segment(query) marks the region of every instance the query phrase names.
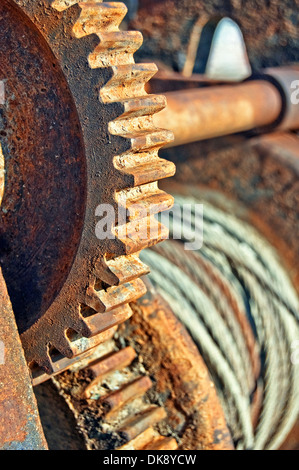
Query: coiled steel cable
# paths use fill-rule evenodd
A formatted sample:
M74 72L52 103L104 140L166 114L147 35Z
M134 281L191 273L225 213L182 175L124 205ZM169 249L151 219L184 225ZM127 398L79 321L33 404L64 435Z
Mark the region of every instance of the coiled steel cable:
M290 280L275 252L263 238L251 227L230 214L194 197L176 196L176 203L180 206L182 215L184 206L192 204L192 211L179 218L177 211L170 212L170 234L178 233L178 227L183 235L181 242L171 240L143 253L143 260L152 267L151 280L192 335L209 368L218 390L237 449L277 449L282 444L295 422L299 412L299 366L292 363L292 345L299 340L299 300ZM183 242L190 241L198 227L196 204L204 204L203 247L195 252L185 251Z

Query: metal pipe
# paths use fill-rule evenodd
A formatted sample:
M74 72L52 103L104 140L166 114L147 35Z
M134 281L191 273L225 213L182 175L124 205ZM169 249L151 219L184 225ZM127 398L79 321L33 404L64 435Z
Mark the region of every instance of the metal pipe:
M265 80L255 80L236 85L226 85L165 93L168 105L166 109L157 114L154 119L156 126L174 131L175 139L169 146L175 146L193 142L251 130L257 128L268 126L278 121L283 110L283 101L279 89L273 84Z

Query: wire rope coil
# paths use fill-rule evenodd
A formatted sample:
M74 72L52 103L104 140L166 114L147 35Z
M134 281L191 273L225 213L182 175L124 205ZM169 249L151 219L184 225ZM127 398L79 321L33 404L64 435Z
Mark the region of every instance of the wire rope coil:
M151 280L192 335L211 373L223 405L227 421L233 436L237 449L273 450L280 447L296 421L299 411L299 366L292 362L293 346L299 341L299 300L294 288L275 251L252 227L205 201L178 195L175 199L183 214L183 205L192 204L191 216L178 217L177 212L170 212L170 230L172 235L180 229L183 235L198 228L195 206L204 203L203 231L204 235L202 249L193 252L184 250L184 235L181 241L170 240L157 247L145 251L141 258L151 267Z

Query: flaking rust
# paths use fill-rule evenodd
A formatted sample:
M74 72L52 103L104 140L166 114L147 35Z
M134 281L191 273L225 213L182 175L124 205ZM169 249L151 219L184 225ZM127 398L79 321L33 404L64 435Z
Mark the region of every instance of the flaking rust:
M3 346L0 364L0 450L47 450L47 445L40 421L35 398L31 384L31 380L20 340L5 282L0 268L0 341Z
M149 399L148 393L154 384L147 374L142 362L132 347L119 348L119 341L115 338L100 346L89 359L79 362L67 372L54 379L54 383L70 408L77 422L77 426L84 438L87 449L100 450L111 450L115 449L126 450L147 450L148 446L152 449L172 450L177 448L177 441L171 436L164 436L159 433L157 426L168 417L165 409Z
M5 281L0 266L0 450L47 450L47 445L39 418L36 402L31 383L31 380L22 347L16 323ZM0 145L0 206L4 194L5 172L5 166L1 143Z
M208 370L197 349L185 329L175 317L169 306L147 281L148 293L133 308L135 313L123 336L129 338L138 353L143 359L143 363L151 377L155 377L155 393L159 400L163 404L168 416L166 427L163 431L169 432L179 440L179 449L190 450L198 449L207 450L232 450L233 446L230 434L226 424L224 414L213 383L210 378Z
M102 333L128 319L131 314L129 304L144 294L145 289L140 277L147 270L138 259L139 252L167 237L167 232L148 210L149 204L155 201L156 213L172 206L173 199L158 189L157 181L173 175L175 171L175 164L159 159L158 150L173 139L172 132L156 128L152 115L166 106L164 97L146 94L145 85L158 70L154 64L135 64L133 56L142 43L142 35L136 31L128 32L119 29L127 10L124 4L73 0L3 0L0 4L0 53L1 71L8 83L3 114L5 133L2 143L7 161L7 188L0 227L2 241L1 261L28 364L36 363L48 373L56 372L50 353L54 349L70 360L76 353L65 332L71 330L87 338ZM95 232L97 208L106 203L117 212L118 201L125 191L129 218L121 225L118 219L109 230L112 236L98 237ZM138 210L131 210L134 202ZM9 58L13 54L13 66ZM84 314L88 309L88 319Z
M74 365L66 372L52 379L60 393L75 416L78 428L82 434L88 449L109 450L174 450L178 448L184 450L228 450L233 449L231 438L214 385L210 379L207 368L187 332L178 321L169 307L148 282L149 291L147 296L132 306L135 315L120 327L115 337L103 344L88 358Z

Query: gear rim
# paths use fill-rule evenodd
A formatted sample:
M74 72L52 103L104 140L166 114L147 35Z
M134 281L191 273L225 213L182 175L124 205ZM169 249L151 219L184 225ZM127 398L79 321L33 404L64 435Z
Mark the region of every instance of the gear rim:
M99 248L95 240L93 228L95 208L99 203L111 203L115 208L124 191L130 201L146 204L157 196L162 196L162 201L156 208L156 212L171 206L173 198L159 191L154 181L174 175L174 165L158 158L158 149L173 138L170 132L157 130L151 122L151 115L166 105L163 99L146 95L144 85L157 69L151 65L134 65L133 54L140 46L141 40L139 33L124 33L119 31L119 25L127 10L123 4L91 2L87 3L41 1L15 0L16 4L26 13L45 38L60 63L75 102L82 127L87 163L88 184L85 220L81 241L73 264L66 282L53 303L43 317L21 336L28 363L37 363L49 373L53 370L48 347L53 347L66 357L74 356L70 339L70 330L86 337L97 335L125 320L132 314L128 304L144 294L145 288L139 277L148 270L142 263L136 268L139 251L146 246L151 246L165 237L165 231L159 224L149 238L142 237L153 217L152 213L140 221L141 233L130 233L130 217L128 223L127 237L109 240ZM94 310L94 315L85 320L80 310L83 304ZM99 171L103 185L99 192ZM102 290L98 291L99 279L102 283ZM96 100L98 92L101 98ZM100 119L101 128L97 127ZM101 161L96 159L101 154ZM112 286L105 290L105 285Z

